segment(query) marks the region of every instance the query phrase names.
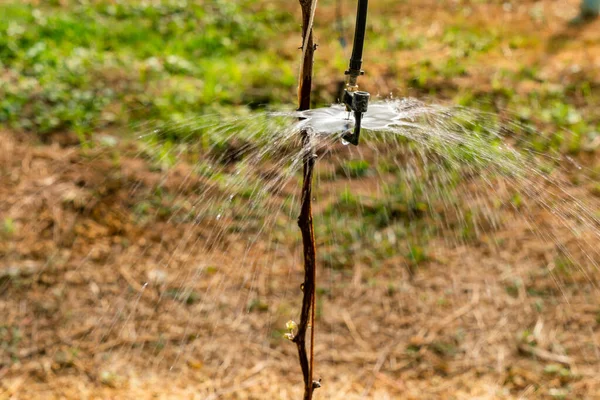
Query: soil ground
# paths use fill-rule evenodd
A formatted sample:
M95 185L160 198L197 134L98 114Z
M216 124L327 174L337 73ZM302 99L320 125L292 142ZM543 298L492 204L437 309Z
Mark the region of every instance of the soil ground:
M248 253L243 239L227 237L210 258L211 266L201 267L210 257L190 250L176 251L189 232L203 240L210 228L163 220L141 228L131 210L147 197L166 174L152 170L126 148L118 150L122 157L117 167L106 152L82 154L80 149L33 145L22 135L2 133L3 213L19 223L9 240L3 240L2 311L4 315L2 374L3 397L22 398L298 398L301 388L294 345L282 339L282 330L300 298L301 270L297 242L275 247L259 242ZM369 265L356 264L350 274L324 268L319 269L321 284L316 352L317 374L325 379L318 395L327 398L516 398L542 397L596 398L600 390L597 372L600 361L599 293L588 270L570 272L568 278L552 272L558 244L540 239L538 230L527 229L526 217L506 211L504 226L470 244L461 246L441 239L429 244L430 259L411 277L401 257L392 257L374 272ZM183 165L168 173L168 191L190 200L203 183L191 181L189 192L177 190L188 173ZM532 219L565 235L564 243L578 243L557 219L540 210ZM199 299L182 301L167 295L182 288L201 294ZM245 256L252 270L235 268ZM328 184L320 183L319 192L326 193ZM588 252L575 256L583 261Z

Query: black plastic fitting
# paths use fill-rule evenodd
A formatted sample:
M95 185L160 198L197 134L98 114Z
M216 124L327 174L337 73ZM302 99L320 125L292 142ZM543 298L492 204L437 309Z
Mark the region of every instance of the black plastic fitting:
M367 111L370 94L364 91L360 91L350 92L346 90L344 93L344 103L348 109L354 113L355 121L354 132L348 131L343 134L342 139L354 145L358 145L363 114Z

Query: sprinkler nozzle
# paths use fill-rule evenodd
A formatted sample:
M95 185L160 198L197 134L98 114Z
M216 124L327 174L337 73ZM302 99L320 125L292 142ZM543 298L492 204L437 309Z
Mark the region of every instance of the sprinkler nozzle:
M343 134L342 139L356 146L359 142L362 118L363 114L367 111L370 94L364 91L349 91L347 88L344 92L343 101L349 111L354 112L355 121L354 132L348 131Z

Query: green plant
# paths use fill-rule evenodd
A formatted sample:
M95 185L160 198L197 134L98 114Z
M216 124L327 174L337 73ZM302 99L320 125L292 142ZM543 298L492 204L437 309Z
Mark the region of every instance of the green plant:
M366 160L359 159L353 160L344 161L340 167L341 171L338 171L344 173L348 176L354 178L364 177L369 173L370 167L369 163Z
M5 218L3 222L2 229L3 233L7 236L10 236L14 234L16 230L16 227L13 219L8 217L6 218Z

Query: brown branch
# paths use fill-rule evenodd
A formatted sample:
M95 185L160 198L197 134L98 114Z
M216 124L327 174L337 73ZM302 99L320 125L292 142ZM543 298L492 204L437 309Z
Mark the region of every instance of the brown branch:
M308 110L310 107L312 84L312 78L314 54L315 47L314 45L312 27L306 42L306 50L302 49L304 53L304 58L302 61L302 66L298 91L299 111ZM309 26L311 14L311 8L312 2L309 0L300 0L302 11L302 37L304 41Z
M315 162L314 152L311 144L309 131L302 131L303 160L304 164L301 203L301 210L298 219L298 225L302 234L305 277L302 285L303 297L300 322L293 340L297 344L300 365L302 370L305 388L304 393L304 400L311 400L313 391L319 384L313 383L314 335L315 298L316 278L316 250L312 214L312 179ZM308 36L303 49L304 57L301 71L298 91L299 111L310 109L310 101L312 81L312 70L315 47L313 41L312 27L309 28L312 0L300 0L302 11L302 35L303 39ZM309 317L311 331L310 360L306 348L306 334L309 324Z
M304 164L304 179L302 187L302 200L301 211L297 221L302 234L305 273L303 286L303 297L300 322L294 340L298 348L299 358L303 374L305 386L305 391L304 400L310 400L312 397L313 385L313 368L314 322L315 286L316 270L316 253L312 215L311 203L312 189L312 177L315 161L312 153L310 146L308 133L304 133L303 142L305 147ZM309 316L311 323L311 345L310 366L306 348L306 334L309 323Z

